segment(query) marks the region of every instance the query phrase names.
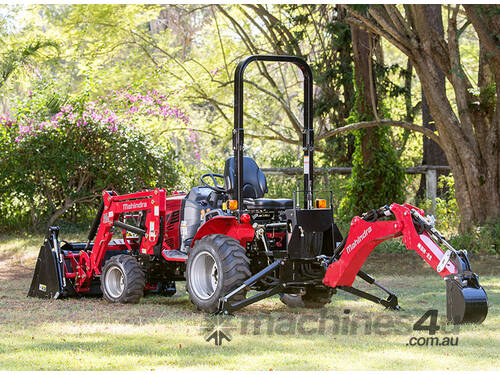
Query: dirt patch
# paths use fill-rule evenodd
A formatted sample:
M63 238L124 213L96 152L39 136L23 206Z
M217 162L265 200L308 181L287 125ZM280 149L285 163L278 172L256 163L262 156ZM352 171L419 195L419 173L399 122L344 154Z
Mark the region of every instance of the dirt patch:
M3 264L0 268L0 281L11 280L19 280L31 278L34 270L33 268L19 265L9 265L8 267L4 267Z

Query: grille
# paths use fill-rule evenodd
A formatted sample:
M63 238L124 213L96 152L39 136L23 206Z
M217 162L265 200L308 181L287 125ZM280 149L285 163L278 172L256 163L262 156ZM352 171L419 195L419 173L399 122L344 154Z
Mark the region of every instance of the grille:
M173 212L170 218L166 227L166 230L169 231L175 229L175 225L178 221L179 222L180 215L180 211L177 211Z

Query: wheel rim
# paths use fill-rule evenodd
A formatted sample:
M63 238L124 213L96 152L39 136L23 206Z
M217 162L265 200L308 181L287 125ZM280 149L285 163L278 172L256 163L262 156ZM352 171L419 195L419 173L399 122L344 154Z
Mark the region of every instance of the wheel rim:
M196 255L193 261L190 274L190 282L192 291L201 299L205 300L211 298L215 293L218 283L218 268L214 257L207 251L202 251Z
M118 298L122 295L124 288L124 275L121 269L117 266L113 266L107 271L106 276L105 283L107 291L110 296L114 298Z

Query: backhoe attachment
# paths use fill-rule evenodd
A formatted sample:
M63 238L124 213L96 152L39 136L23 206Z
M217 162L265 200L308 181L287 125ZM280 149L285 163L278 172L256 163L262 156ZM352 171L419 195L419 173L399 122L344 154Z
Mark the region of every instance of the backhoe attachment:
M333 288L338 288L383 305L389 308L399 308L396 297L389 291L374 282L370 282L365 273L360 269L367 257L376 246L385 240L402 236L403 242L408 249L414 250L433 268L446 280L447 309L447 318L455 324L468 323L481 323L486 317L488 309L488 302L486 293L479 283L478 276L472 272L467 254L464 250L457 251L449 244L429 219L425 218L422 210L407 204L401 205L393 204L389 207L385 206L377 210L372 210L359 217L352 218L351 228L347 238L337 248L323 280L324 284ZM364 280L377 285L387 292L390 296L385 300L381 299L352 287L355 277L359 276ZM392 215L396 216L396 220L380 220ZM444 252L439 245L447 249Z

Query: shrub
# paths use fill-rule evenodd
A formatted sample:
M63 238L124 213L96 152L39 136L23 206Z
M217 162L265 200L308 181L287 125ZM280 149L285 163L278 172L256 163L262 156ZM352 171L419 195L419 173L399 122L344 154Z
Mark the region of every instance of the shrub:
M103 190L112 189L122 193L161 186L167 188L175 186L178 178L173 151L170 146L162 146L155 144L151 138L119 117L115 112L95 102L85 103L65 106L48 121L39 122L28 117L19 122L6 117L0 122L0 149L2 156L0 163L0 198L4 202L9 202L11 208L15 200L26 212L30 211L33 225L48 217L48 224L52 225L58 218L74 205L95 201Z
M360 214L370 209L378 208L386 204L404 201L403 185L405 177L405 173L397 157L388 137L388 129L380 127L373 132L373 138L369 140L368 148L371 153L371 161L369 164L363 159L361 143L365 131L364 129L356 131L356 149L354 153L353 167L346 195L342 201L339 209L342 216L349 217Z

